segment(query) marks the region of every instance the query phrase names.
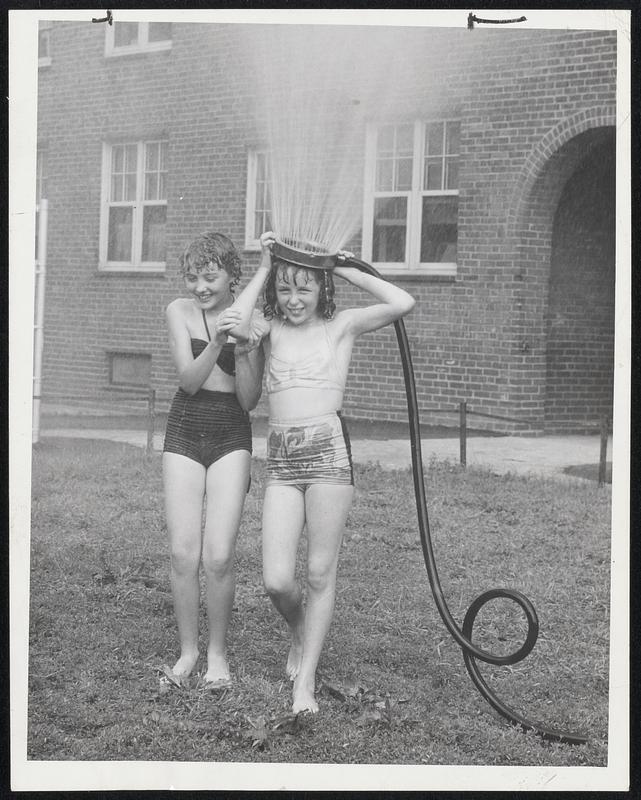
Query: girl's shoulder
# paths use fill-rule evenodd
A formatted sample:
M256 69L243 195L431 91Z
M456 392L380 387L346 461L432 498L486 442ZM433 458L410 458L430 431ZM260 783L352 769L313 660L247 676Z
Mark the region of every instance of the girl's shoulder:
M181 321L186 324L192 315L194 310L192 301L187 298L176 298L167 305L166 310L166 316L169 321L177 323Z
M166 308L167 313L188 313L192 310L193 304L191 299L179 297L171 301Z
M354 309L348 308L336 313L332 318L326 322L327 327L335 338L341 337L350 330L350 323L352 319Z

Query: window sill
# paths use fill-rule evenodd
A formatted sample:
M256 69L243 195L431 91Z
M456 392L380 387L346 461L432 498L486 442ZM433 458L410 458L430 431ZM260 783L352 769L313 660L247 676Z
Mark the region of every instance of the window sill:
M106 392L113 392L117 394L131 394L140 395L144 397L148 395L152 385L132 384L107 384L103 386L102 390Z
M44 58L40 58L38 61L38 69L43 68L47 68L51 66L52 62L52 61L51 57L48 57Z
M122 57L142 55L151 53L172 51L172 42L164 42L151 46L135 46L118 48L105 52L105 58L110 59L114 58L117 59Z
M389 278L428 280L442 282L452 282L456 280L457 276L457 266L456 262L435 262L429 265L423 265L410 268L406 266L400 267L395 267L391 265L382 263L378 265L372 262L372 266L382 275Z
M146 268L131 266L122 267L103 265L99 265L94 274L101 276L113 275L122 276L133 276L138 277L142 276L159 277L165 277L167 273L166 267L162 266Z
M454 283L457 279L456 273L440 273L423 270L391 270L379 269L378 272L384 277L392 281L398 280L407 281L414 281L440 283Z

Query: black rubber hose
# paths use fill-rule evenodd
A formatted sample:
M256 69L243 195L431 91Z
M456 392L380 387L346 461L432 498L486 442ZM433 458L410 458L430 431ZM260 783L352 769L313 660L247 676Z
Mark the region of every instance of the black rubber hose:
M462 629L458 627L450 612L444 597L436 566L430 532L423 472L419 415L415 381L409 345L403 319L394 323L401 359L406 389L414 486L420 537L424 560L432 593L438 610L447 630L461 648L466 668L472 681L482 696L497 712L511 723L535 732L545 739L573 744L585 744L588 738L584 735L560 731L530 720L502 702L490 688L479 671L477 659L495 665L512 665L522 660L532 651L538 636L539 625L535 608L527 596L515 590L502 588L488 590L473 600L465 616ZM525 641L519 649L507 655L495 655L476 646L472 641L474 620L484 604L496 598L506 598L516 603L523 611L527 619L528 629ZM383 278L370 264L350 256L343 263L379 278Z

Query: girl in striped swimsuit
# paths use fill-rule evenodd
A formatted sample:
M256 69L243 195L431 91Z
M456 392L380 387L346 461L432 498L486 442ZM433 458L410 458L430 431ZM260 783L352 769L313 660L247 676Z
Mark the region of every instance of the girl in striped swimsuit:
M269 428L267 446L267 482L263 510L263 577L267 592L289 627L292 639L286 668L293 685L293 713L319 711L315 696L316 669L333 613L338 556L346 519L352 501L353 479L349 438L340 412L353 343L358 336L380 328L407 314L415 305L412 297L394 284L364 273L353 267L338 265L331 271L299 268L271 257L270 248L276 237L269 231L261 236L262 258L256 274L234 304L244 319L236 333L241 337L250 332L252 310L264 285L267 332L264 341L267 370L266 385L269 403ZM333 276L337 276L372 295L376 303L366 307L348 309L335 314ZM306 604L295 576L296 552L304 526L308 531Z
M179 261L188 298L178 298L169 304L166 312L171 353L179 376L179 387L169 411L163 453L163 477L166 515L171 551L171 580L180 644L180 657L172 669L175 676L183 679L193 671L198 658L199 572L201 559L207 579L206 603L209 631L205 680L212 688L227 688L232 684L226 654L226 637L235 590L234 551L244 500L249 487L252 438L248 411L255 407L260 396L263 365L262 349L256 339L241 345L229 341L229 331L239 323L239 313L232 308L234 287L240 277L240 258L231 240L219 233L207 233L193 240ZM201 519L206 508L204 530Z

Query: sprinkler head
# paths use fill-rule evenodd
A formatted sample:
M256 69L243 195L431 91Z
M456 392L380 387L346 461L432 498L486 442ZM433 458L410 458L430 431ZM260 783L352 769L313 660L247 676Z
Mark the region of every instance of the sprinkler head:
M330 270L337 266L339 262L338 253L333 254L311 251L276 240L271 249L272 255L281 260L296 266L300 267L325 270Z

